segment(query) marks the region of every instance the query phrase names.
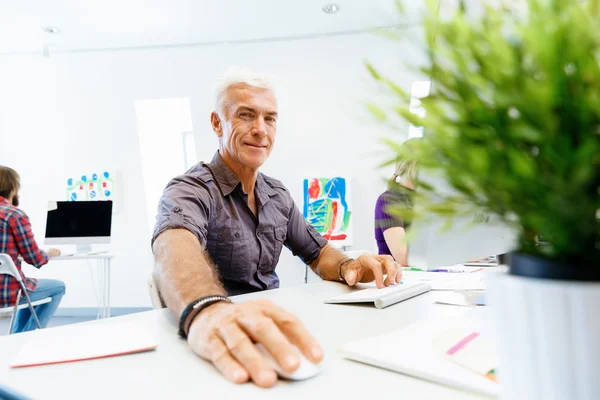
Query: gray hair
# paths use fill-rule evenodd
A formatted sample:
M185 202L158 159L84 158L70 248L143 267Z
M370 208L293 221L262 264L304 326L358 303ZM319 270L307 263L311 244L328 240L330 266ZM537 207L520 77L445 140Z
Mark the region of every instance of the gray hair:
M251 70L245 67L234 66L228 68L220 79L217 80L215 88L215 111L218 115L223 116L227 93L230 87L239 84L245 84L249 86L267 89L273 93L275 93L272 77L266 74L258 73Z

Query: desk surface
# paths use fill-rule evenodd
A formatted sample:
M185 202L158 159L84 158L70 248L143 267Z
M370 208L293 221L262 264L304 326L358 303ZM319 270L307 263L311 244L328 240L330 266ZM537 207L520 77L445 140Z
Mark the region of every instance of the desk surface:
M328 398L335 399L374 398L435 399L476 399L482 397L343 359L337 351L340 345L350 341L399 329L421 319L437 319L474 313L475 309L433 304L435 293L428 293L381 310L368 306L322 304L326 298L349 291L346 286L333 282L321 282L235 297L236 302L249 299L266 298L298 315L323 346L325 353L321 374L309 380L296 382L280 382L272 389L261 389L252 384L236 385L228 382L208 363L193 354L185 342L176 336L176 322L167 310L157 310L86 323L91 324L109 324L113 321L137 320L144 321L158 340L158 349L152 352L88 361L12 370L8 366L33 332L14 335L0 338L0 383L5 384L35 399L135 399L205 398L209 394L224 399L261 399L271 398L284 399Z
M107 252L107 253L84 254L78 254L70 255L53 257L48 260L52 261L71 260L94 259L111 259L115 257L115 254Z

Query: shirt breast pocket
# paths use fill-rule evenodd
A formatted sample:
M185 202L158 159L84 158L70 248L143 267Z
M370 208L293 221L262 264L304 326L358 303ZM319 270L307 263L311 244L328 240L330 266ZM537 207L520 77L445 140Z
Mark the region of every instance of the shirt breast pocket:
M244 235L241 228L225 227L220 227L218 233L218 239L216 247L216 254L213 255L214 260L218 267L220 275L226 279L234 281L247 283L250 279L250 268L248 254L248 239Z
M285 241L287 237L287 225L271 228L262 232L264 239L263 246L266 252L267 261L262 265L261 272L266 273L274 271L277 264Z

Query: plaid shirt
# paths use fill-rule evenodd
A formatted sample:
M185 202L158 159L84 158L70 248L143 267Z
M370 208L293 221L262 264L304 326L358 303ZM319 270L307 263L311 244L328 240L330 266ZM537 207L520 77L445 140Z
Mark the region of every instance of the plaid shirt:
M37 285L37 279L33 278L26 278L21 269L21 262L18 256L20 255L27 263L39 268L48 262L48 258L45 252L41 251L38 247L34 239L29 219L25 213L11 204L4 197L0 196L0 253L8 254L13 260L28 290L33 292ZM14 306L20 286L16 279L6 273L0 276L0 308L10 306Z

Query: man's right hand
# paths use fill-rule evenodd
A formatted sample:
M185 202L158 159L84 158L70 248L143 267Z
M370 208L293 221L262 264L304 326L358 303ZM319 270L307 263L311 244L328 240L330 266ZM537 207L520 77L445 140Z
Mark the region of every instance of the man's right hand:
M62 252L58 249L54 248L51 248L46 252L48 257L51 258L59 256L61 253Z
M315 363L321 362L324 353L316 340L296 317L266 300L256 300L238 304L220 302L208 307L195 318L189 330L188 342L195 353L212 362L219 371L228 379L237 383L245 383L250 378L260 387L271 387L277 382L277 375L257 349L254 343L261 343L273 356L286 372L293 372L299 367L300 359L295 350L294 344L307 359Z

